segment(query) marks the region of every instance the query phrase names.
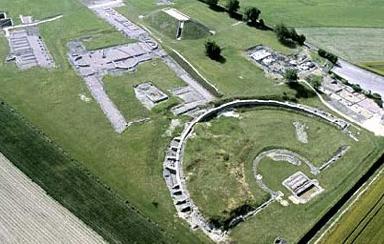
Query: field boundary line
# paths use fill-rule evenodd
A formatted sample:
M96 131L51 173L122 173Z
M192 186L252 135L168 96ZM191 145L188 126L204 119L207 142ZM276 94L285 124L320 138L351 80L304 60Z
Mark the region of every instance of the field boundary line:
M384 166L377 174L373 179L371 179L369 183L365 182L360 188L359 190L355 192L354 196L353 194L354 199L348 205L336 218L322 233L314 242L314 244L318 244L327 233L335 226L344 215L344 214L350 210L350 209L370 187L373 183L375 183L380 176L381 176L384 171Z

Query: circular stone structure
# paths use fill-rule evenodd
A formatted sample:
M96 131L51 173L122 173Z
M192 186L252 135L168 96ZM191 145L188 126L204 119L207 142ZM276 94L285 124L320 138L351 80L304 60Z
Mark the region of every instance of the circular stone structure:
M191 198L187 188L182 165L185 145L196 124L207 120L218 115L221 112L231 109L242 107L255 107L259 106L268 107L274 107L291 110L319 118L340 129L354 139L354 137L350 131L348 131L349 123L331 114L316 108L294 103L271 100L250 99L248 100L237 100L220 105L205 112L190 122L187 123L183 131L179 137L175 137L171 142L165 157L163 165L163 175L168 188L171 194L174 204L179 216L187 221L193 229L199 228L215 242L226 241L228 237L226 232L216 228L210 224L203 216L198 208ZM237 216L243 220L256 214L269 205L274 199L272 198L253 211L245 216ZM310 166L310 162L308 165L315 173L315 168ZM304 158L298 156L301 160Z

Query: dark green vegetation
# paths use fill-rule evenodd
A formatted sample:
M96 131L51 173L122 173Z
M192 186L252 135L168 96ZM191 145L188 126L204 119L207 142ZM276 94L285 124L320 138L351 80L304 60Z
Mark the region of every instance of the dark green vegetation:
M34 128L19 115L11 109L8 105L1 103L0 108L0 151L13 163L57 201L81 219L110 243L122 243L135 242L144 243L155 242L160 243L169 241L160 228L146 219L110 190L88 171L83 168L80 163L74 160L56 145L55 145L39 131Z
M337 56L322 49L320 49L319 48L318 53L319 56L324 58L330 61L331 63L336 64L338 60L338 57Z
M288 69L288 71L287 69L284 75L284 78L289 81L296 81L298 79L298 75L296 70L292 69Z
M243 20L247 22L249 22L254 25L256 25L259 19L261 12L258 8L254 7L247 7L244 12Z
M294 167L285 162L272 162L265 159L260 163L259 168L266 182L273 189L288 193L281 184L282 180L299 169L310 177L318 179L325 192L305 205L295 205L290 202L289 207L283 207L279 203L275 203L256 216L237 226L232 232L232 239L244 243L252 243L256 239L263 243L272 242L275 237L282 236L290 242L296 242L316 221L362 174L380 154L384 142L377 143L373 136L364 132L359 137L360 141L356 142L334 127L324 122L298 113L271 109L260 108L253 110L245 110L240 114L240 118L219 118L200 124L196 127L195 134L187 143L184 164L190 192L195 202L207 217L217 220L228 218L234 210L244 205L251 204L255 207L265 201L268 196L256 184L252 171L252 163L257 154L267 149L276 148L285 148L296 152L310 160L314 164L319 166L331 157L341 145L348 145L352 147L345 156L332 166L317 177L311 176L306 166ZM303 144L296 139L295 129L293 125L293 121L298 121L307 125L308 144Z
M275 30L278 40L284 45L288 46L289 47L294 47L297 45L295 44L303 45L306 39L306 38L303 34L299 35L294 28L289 28L284 25L284 24L280 24L276 26L274 30Z
M225 5L229 13L232 14L236 13L239 9L240 8L240 4L239 0L227 0L227 1L226 5Z
M222 59L221 52L221 47L214 41L210 41L210 40L205 43L205 52L208 57L214 60L220 60L221 57Z
M381 173L373 184L368 189L348 210L324 238L319 243L381 243L384 241L382 233L382 227L384 223L384 178Z

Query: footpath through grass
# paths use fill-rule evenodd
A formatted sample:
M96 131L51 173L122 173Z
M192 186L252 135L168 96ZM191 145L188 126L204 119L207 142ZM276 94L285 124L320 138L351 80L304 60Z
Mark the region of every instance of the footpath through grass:
M98 178L94 177L82 167L80 163L74 160L56 145L55 145L39 131L34 128L22 118L7 105L3 103L0 106L0 150L6 157L29 177L47 192L53 198L73 213L98 233L106 240L111 243L160 243L169 241L165 235L158 226L150 222L129 206L119 197L105 186L101 184Z

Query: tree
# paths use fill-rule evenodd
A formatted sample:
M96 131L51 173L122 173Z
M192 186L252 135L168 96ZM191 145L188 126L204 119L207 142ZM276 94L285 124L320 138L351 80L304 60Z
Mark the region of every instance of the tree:
M336 64L338 60L338 57L337 56L322 49L319 49L318 52L319 56L320 56L329 60L331 63Z
M305 35L301 34L300 36L299 34L297 41L299 44L300 45L304 45L304 44L306 40L306 39Z
M205 51L207 56L214 60L219 60L221 57L221 49L219 45L217 45L215 41L212 41L208 40L205 44Z
M284 24L280 24L275 27L275 31L279 41L283 44L289 46L294 46L297 44L296 43L300 45L304 45L306 38L303 34L299 35L294 28L287 28Z
M294 69L290 69L286 70L286 71L284 75L284 78L290 81L296 81L298 79L298 75L296 70Z
M239 1L237 0L228 0L226 5L227 9L230 14L235 13L237 12L240 7Z
M249 7L245 9L244 15L243 17L244 21L249 22L253 24L256 24L259 17L261 13L261 12L258 8L254 7Z
M206 3L210 6L216 6L218 4L218 0L206 0Z

